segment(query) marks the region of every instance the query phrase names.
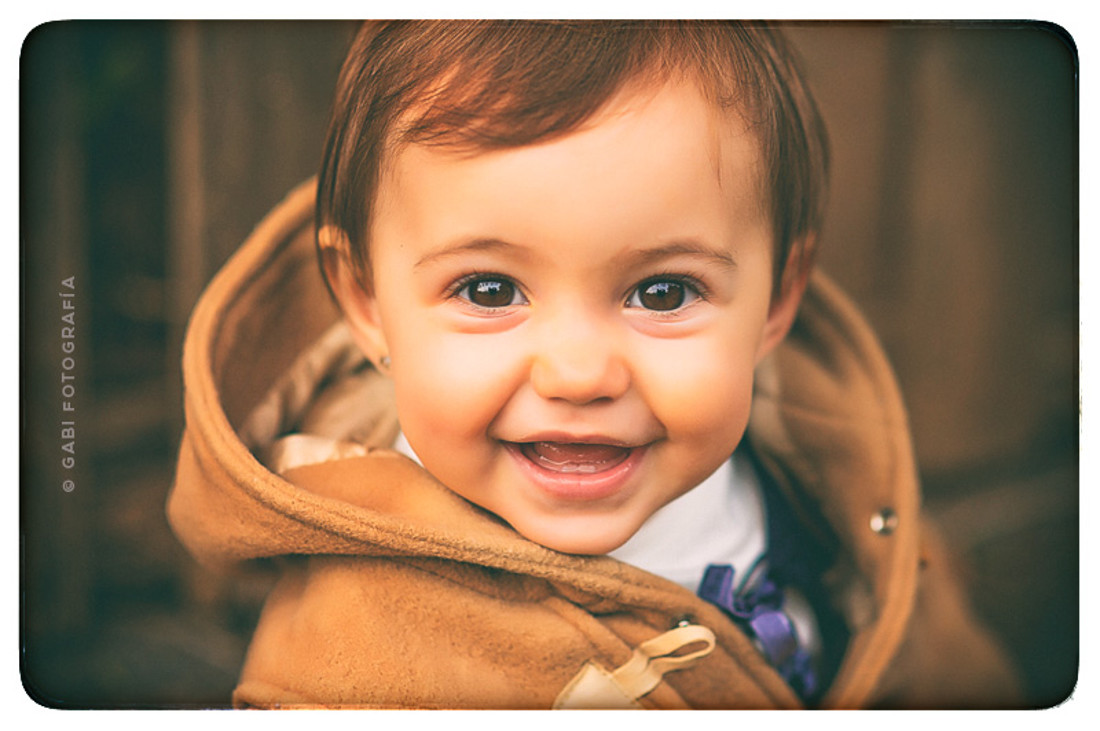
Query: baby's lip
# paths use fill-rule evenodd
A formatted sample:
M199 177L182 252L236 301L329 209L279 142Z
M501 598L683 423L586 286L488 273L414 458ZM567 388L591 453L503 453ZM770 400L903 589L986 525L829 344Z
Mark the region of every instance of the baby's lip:
M644 444L644 440L621 438L600 434L574 434L556 431L547 431L534 433L512 440L505 440L517 445L532 444L538 443L554 445L577 445L618 447L626 449L635 448Z

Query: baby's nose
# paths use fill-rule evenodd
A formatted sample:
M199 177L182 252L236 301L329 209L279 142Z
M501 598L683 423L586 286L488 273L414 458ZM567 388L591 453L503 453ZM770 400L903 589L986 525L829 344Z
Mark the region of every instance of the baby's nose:
M578 323L570 327L559 329L544 339L532 366L531 379L534 390L543 398L564 400L577 405L602 400L613 400L622 396L628 389L631 381L628 363L615 337L604 329L589 323Z

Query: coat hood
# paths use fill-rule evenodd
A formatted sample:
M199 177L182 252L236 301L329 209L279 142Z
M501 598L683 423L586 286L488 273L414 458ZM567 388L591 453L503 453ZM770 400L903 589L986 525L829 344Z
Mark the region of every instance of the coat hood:
M388 380L371 368L353 346L321 277L313 247L314 181L295 190L262 222L206 289L191 317L183 355L186 426L168 512L174 531L194 556L206 564L221 564L286 555L414 556L447 559L550 580L588 606L627 603L666 607L684 603L686 590L610 558L563 555L526 540L500 520L448 491L416 464L389 448L399 431ZM874 336L849 300L823 275L815 273L790 336L759 366L748 435L760 463L780 486L799 485L798 503L822 518L848 565L835 580L843 589L846 615L855 628L849 653L859 656L860 673L837 676L834 705L859 705L899 645L914 600L917 568L919 494L906 417L894 376Z

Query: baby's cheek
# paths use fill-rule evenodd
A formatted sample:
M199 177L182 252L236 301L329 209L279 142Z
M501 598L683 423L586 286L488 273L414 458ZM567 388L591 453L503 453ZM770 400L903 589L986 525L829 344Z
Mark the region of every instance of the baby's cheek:
M414 367L394 372L399 414L404 426L406 420L416 420L419 430L428 431L440 439L472 438L482 434L501 406L501 392L506 381L497 360L477 347L453 347L444 337L432 348L421 353L419 361Z
M670 432L679 432L698 438L714 437L729 440L729 435L743 430L751 403L753 379L751 356L730 358L731 348L701 347L681 352L677 357L658 360L662 367L650 369L648 374L650 402L657 416Z
M745 396L746 390L733 388L727 382L724 388L710 388L677 399L678 406L675 417L669 417L668 424L671 436L687 437L694 441L716 444L716 448L728 451L737 445L747 424L751 397Z

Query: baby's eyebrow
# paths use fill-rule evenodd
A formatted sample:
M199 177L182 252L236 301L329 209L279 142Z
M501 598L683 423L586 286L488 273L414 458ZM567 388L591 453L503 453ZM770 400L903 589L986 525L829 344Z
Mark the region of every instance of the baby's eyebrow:
M479 237L455 243L447 244L430 251L416 261L413 268L418 269L442 259L454 256L478 252L495 251L522 252L523 248L503 240L489 237Z
M715 264L725 269L737 269L737 262L733 255L729 252L709 245L697 239L684 239L670 242L653 247L627 252L626 258L633 260L640 265L651 264L662 260L679 256L701 257L710 260Z
M682 239L647 248L633 249L625 251L620 261L639 266L651 265L660 261L680 256L700 257L709 260L714 264L724 269L732 270L737 268L736 258L729 252L709 245L697 239ZM501 239L490 237L478 237L445 245L430 251L415 262L414 269L419 269L443 259L478 252L504 252L514 255L527 255L531 254L525 248Z

